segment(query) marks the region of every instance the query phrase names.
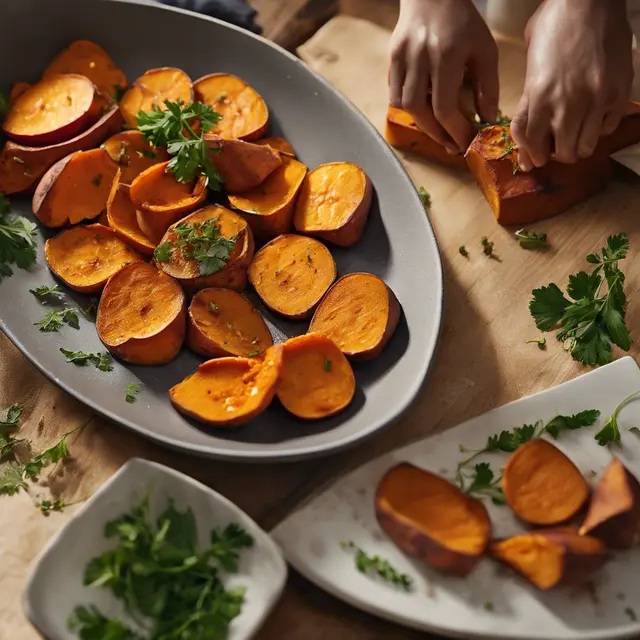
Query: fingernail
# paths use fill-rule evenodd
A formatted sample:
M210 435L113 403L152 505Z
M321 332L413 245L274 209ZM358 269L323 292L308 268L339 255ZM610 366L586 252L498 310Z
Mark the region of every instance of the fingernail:
M444 145L446 150L450 155L458 155L460 152L458 148L448 143Z
M585 159L589 157L594 153L594 149L590 147L580 147L578 150L578 157L581 159Z
M518 160L518 163L521 170L525 172L530 172L534 167L532 163L528 160Z

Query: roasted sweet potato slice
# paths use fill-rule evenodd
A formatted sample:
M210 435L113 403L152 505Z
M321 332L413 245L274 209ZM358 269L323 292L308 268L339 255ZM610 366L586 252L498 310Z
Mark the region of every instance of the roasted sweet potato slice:
M286 234L278 237L268 243L257 252L249 267L247 274L250 282L266 306L276 313L292 319L302 319L310 316L335 279L337 272L335 262L328 249L317 240L293 234Z
M43 146L61 143L72 138L90 126L101 114L93 109L94 103L98 98L96 87L86 77L69 74L50 78L28 88L13 103L2 125L6 135L17 143L33 146Z
M375 498L376 517L381 528L402 551L443 572L463 576L471 572L483 555L491 540L491 522L483 502L464 494L459 488L440 476L405 462L395 466L388 471L378 485Z
M73 152L87 150L97 146L107 137L121 128L123 122L118 105L113 105L92 127L72 139L62 143L45 147L29 147L9 141L5 144L0 155L0 191L6 195L25 192L35 185L50 167L58 161Z
M125 266L142 259L141 255L120 239L112 229L99 224L92 224L84 226L78 226L64 231L45 242L45 258L49 267L69 288L82 293L96 293L102 290L108 279Z
M624 148L634 144L640 143L640 102L630 102L627 107L626 113L622 118L618 127L614 132L606 136L601 137L596 148L597 155L610 155Z
M285 233L289 232L291 228L296 198L307 172L307 167L293 158L283 156L281 165L257 187L241 194L229 196L229 202L236 209L240 211L251 227L255 237L260 240L268 240Z
M102 342L113 355L127 362L142 365L160 365L171 361L179 352L184 341L186 326L186 301L184 293L178 283L146 262L135 262L123 268L110 278L105 287L99 303L96 324L98 334Z
M295 158L296 156L295 152L291 144L283 138L279 137L269 137L256 140L253 143L260 145L266 145L276 150L281 154Z
M395 331L400 317L400 306L394 294L384 281L370 273L352 273L342 277L332 286L322 300L313 317L309 330L323 335L335 342L344 354L354 360L369 360L378 356Z
M212 205L203 208L189 215L170 227L158 246L169 244L174 247L170 259L161 262L161 255L156 254L156 261L158 268L179 281L190 295L207 287L220 287L243 291L247 282L246 270L254 254L254 240L249 226L240 216L222 206ZM194 258L185 256L185 251L190 252L190 246L182 248L178 246L178 234L175 230L178 225L189 226L202 225L219 231L220 236L229 239L235 238L235 244L224 267L208 275L203 275L201 266Z
M100 148L87 151L76 152L59 161L48 170L39 183L34 195L32 204L34 213L44 226L56 228L69 224L75 224L84 220L96 218L106 207L110 189L117 172L117 166L112 162L104 149Z
M10 104L14 104L17 99L28 89L33 85L22 81L19 81L12 84L10 90L9 94L9 98Z
M121 182L130 185L140 174L154 165L168 161L169 157L165 148L156 148L148 143L141 132L136 130L126 130L118 133L104 142L103 146L111 158L121 169Z
M233 75L224 73L214 73L201 78L194 83L195 99L214 108L222 117L215 127L211 131L215 136L226 139L254 140L263 136L268 127L269 119L269 113L266 104L262 98L254 89L241 79Z
M607 560L606 549L601 541L591 536L580 536L576 530L566 527L550 529L541 529L492 543L490 547L490 553L492 557L510 566L533 584L537 589L546 590L567 583L586 583Z
M343 162L335 162L322 165L308 173L299 194L294 215L294 226L299 233L315 236L340 246L351 246L359 240L365 228L371 206L373 192L371 182L363 170L354 164Z
M517 516L527 523L544 526L558 525L571 519L583 508L589 498L589 489L585 480L571 460L552 444L542 439L534 439L519 447L508 459L503 476L502 484L506 500Z
M601 540L610 548L619 549L628 549L636 544L640 530L640 485L635 477L629 472L618 458L614 457L600 479L593 496L585 519L580 529L580 534L592 536Z
M222 176L224 183L224 189L229 193L236 194L248 191L256 187L260 184L283 163L279 153L270 147L250 143L239 140L223 140L213 138L209 132L205 136L211 149L210 158L218 173Z
M94 83L100 92L113 98L117 98L121 91L127 88L128 83L124 73L102 47L91 41L85 40L79 40L73 42L56 56L43 72L44 79L61 74L78 74L86 77Z
M263 412L273 399L278 385L282 368L282 345L276 345L269 348L261 359L249 358L221 358L204 362L195 373L169 390L171 403L180 412L210 426L228 428L241 426Z
M119 175L116 175L112 185L107 204L107 219L108 225L121 239L144 255L152 255L156 245L142 231L137 222L135 208L131 202L129 193L130 187L119 181Z
M208 288L200 291L193 297L188 312L187 345L198 354L212 358L226 356L254 357L263 354L273 343L272 337L262 316L243 295L232 290L219 288Z
M284 363L281 382L277 394L282 405L293 415L306 420L317 420L331 416L345 409L352 401L355 391L355 377L349 362L333 342L327 338L314 334L307 334L289 339L284 345Z

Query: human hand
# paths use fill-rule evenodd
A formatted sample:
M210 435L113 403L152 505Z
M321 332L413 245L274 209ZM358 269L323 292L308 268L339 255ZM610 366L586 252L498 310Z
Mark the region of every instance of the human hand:
M498 55L497 46L489 30L471 0L402 0L399 19L392 37L390 80L390 105L408 111L422 130L453 154L465 151L475 134L475 129L461 107L463 82L466 75L472 82L476 108L484 122L495 122L498 110L499 88L497 65Z
M518 163L524 171L545 165L553 154L559 162L572 163L593 153L600 137L615 130L626 108L633 79L632 50L632 33L626 15L626 0L545 0L527 26L528 55L524 92L511 126L512 136L519 148Z

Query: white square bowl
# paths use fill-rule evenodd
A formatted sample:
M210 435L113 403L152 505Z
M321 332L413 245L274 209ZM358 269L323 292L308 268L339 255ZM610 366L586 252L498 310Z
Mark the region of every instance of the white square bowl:
M67 629L68 618L78 604L96 604L104 615L126 618L122 604L106 589L84 587L83 580L85 568L92 558L115 546L116 541L104 538L105 523L130 511L147 493L151 492L150 517L155 520L172 498L179 510L191 508L196 519L199 549L208 545L211 530L234 522L244 528L254 538L254 546L241 552L238 573L221 575L226 587L246 587L245 601L241 613L230 625L229 640L246 640L255 634L279 598L286 582L287 568L279 549L269 536L246 514L231 502L208 487L181 473L157 463L135 458L128 462L79 509L72 519L51 541L37 559L30 573L23 599L23 605L27 618L41 633L51 640L76 640L76 636Z

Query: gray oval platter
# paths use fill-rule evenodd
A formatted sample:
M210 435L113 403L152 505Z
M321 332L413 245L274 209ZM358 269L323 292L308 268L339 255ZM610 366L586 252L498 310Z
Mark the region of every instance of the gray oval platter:
M0 281L0 328L48 378L100 414L166 446L203 456L254 462L298 459L327 453L352 445L399 419L415 399L426 379L438 338L442 312L442 270L436 241L417 192L398 160L371 124L338 92L289 53L260 38L220 22L178 10L119 0L22 0L3 3L0 27L0 87L8 88L13 81L36 81L49 59L74 39L90 39L102 45L125 71L131 82L149 68L172 66L184 69L192 79L217 71L231 72L245 79L266 99L272 118L271 135L282 135L291 142L301 161L311 168L325 162L341 160L359 164L370 176L376 193L365 236L351 249L332 249L340 274L366 270L381 276L395 292L403 308L401 324L380 358L354 367L357 380L356 399L344 413L322 422L306 423L289 416L276 402L249 425L230 431L204 429L182 417L170 406L167 389L194 371L201 359L185 349L174 362L158 368L116 364L111 374L66 363L58 348L95 352L104 350L91 323L82 317L80 330L65 327L57 333L42 333L34 325L48 309L27 290L55 283L42 257L45 236L39 231L38 265ZM264 314L277 340L307 331L305 322L288 322L267 313L250 291L248 295ZM11 197L12 211L32 217L29 197ZM145 385L135 404L125 403L125 389L136 381ZM88 304L83 295L68 295L70 305Z

